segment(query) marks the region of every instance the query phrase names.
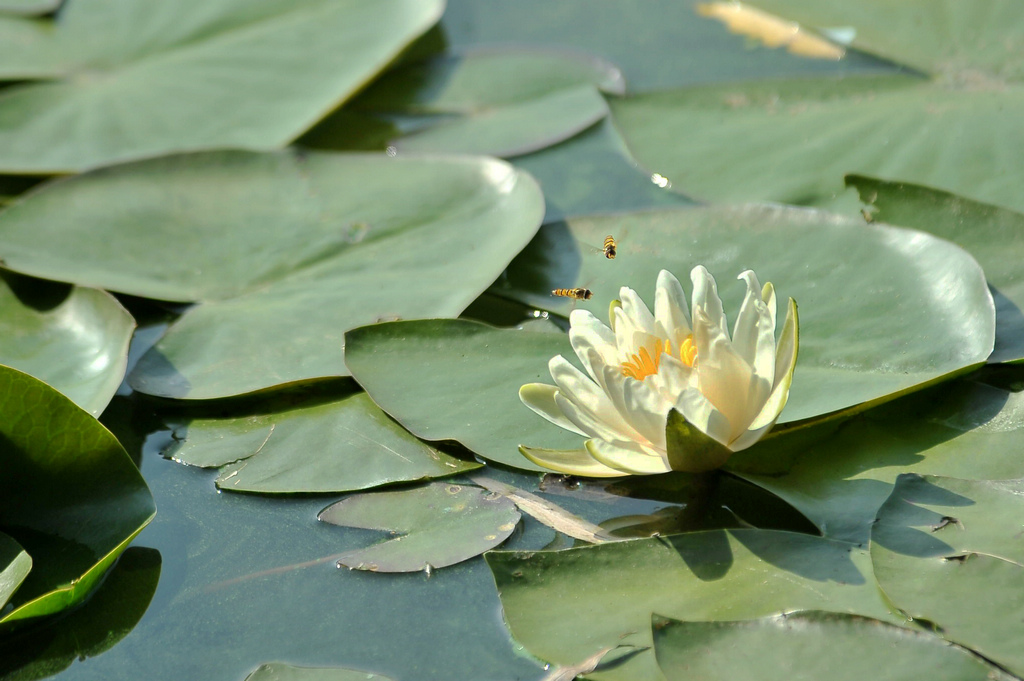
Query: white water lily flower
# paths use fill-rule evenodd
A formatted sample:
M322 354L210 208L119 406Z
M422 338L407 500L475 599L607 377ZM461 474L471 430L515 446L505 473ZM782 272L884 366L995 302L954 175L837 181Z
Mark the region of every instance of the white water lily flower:
M692 318L680 282L665 269L658 275L653 316L636 292L623 286L620 303L612 304L610 329L587 310L574 310L570 317L569 341L586 371L582 372L560 355L550 359L549 370L556 385L529 383L519 390L524 404L556 425L588 438L583 449L563 451L519 447L525 456L540 465L563 473L596 477L662 473L671 470L702 471L720 467L731 453L750 447L771 429L787 401L798 349L798 323L795 303L791 298L780 338L776 340L776 296L770 282L762 288L752 270L738 275L748 286L731 337L714 278L702 265L692 269Z

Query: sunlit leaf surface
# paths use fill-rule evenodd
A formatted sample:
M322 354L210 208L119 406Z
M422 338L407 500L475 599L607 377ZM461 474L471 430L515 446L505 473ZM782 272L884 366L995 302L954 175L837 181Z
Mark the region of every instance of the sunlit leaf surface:
M69 0L51 30L35 33L36 25L5 28L21 40L0 41L0 77L14 79L50 76L53 80L17 85L0 92L0 170L45 173L77 170L176 151L218 148L274 149L286 144L366 84L410 42L436 22L444 6L443 0L384 0L368 3L352 0L216 0L153 0L142 4L129 0Z
M122 551L155 514L154 500L134 463L111 433L67 398L35 378L0 365L0 433L2 440L0 455L0 531L15 539L32 558L32 569L0 616L1 623L58 612L82 601Z
M479 464L456 459L420 442L391 420L364 393L360 392L343 399L286 411L244 417L194 420L175 431L175 443L164 455L186 464L222 468L217 482L218 488L235 491L274 493L304 492L309 493L338 492L364 489L390 483L443 477L479 468Z
M794 297L800 309L800 354L788 403L779 422L795 421L891 396L985 361L992 349L994 326L993 305L981 270L973 259L952 244L916 231L873 225L818 211L766 205L741 205L634 213L592 218L575 218L545 227L490 290L540 308L567 314L572 302L551 296L551 289L582 286L592 290L594 298L574 304L606 320L608 307L623 285L635 289L650 306L658 270L669 269L682 281L687 292L693 290L686 276L695 265L704 264L716 277L726 310L738 310L744 286L733 279L745 269L754 269L761 282L772 281L781 300ZM618 240L618 258L608 261L598 248L609 233Z
M1018 675L1024 672L1024 655L1019 644L1024 634L1020 613L1024 605L1024 549L1020 540L1020 518L1024 516L1024 481L983 481L905 474L898 479L892 494L878 512L878 521L872 529L871 555L880 587L894 605L912 617L934 623L942 637L969 647Z
M889 611L875 585L867 552L844 543L793 533L762 530L733 530L700 532L554 552L492 552L485 554L501 596L504 615L514 638L540 659L564 665L576 664L605 647L625 644L651 647L651 612L691 620L746 619L798 609L821 609L858 614L900 623L901 619ZM660 679L652 651L646 651L593 678L641 681Z
M996 335L995 346L989 363L1024 361L1024 260L1020 255L1024 248L1024 214L968 200L955 195L908 183L892 183L861 176L847 176L847 184L855 186L862 200L870 206L872 219L923 230L956 243L972 254L982 266L993 293L996 307Z
M467 320L425 320L382 324L359 328L346 334L346 361L354 376L368 392L373 401L418 437L428 440L456 440L484 458L507 465L530 470L543 470L518 453L519 444L561 449L577 447L580 438L541 419L520 403L518 388L525 383L546 380L548 359L557 354L573 355L566 335L556 330L547 332L499 329Z
M533 179L500 161L479 157L425 157L392 159L382 155L281 152L277 153L216 152L172 157L119 166L54 183L12 206L0 219L5 236L0 252L10 267L26 272L155 298L209 301L186 312L136 367L130 379L135 390L165 397L198 399L233 395L310 378L348 374L343 361L343 333L349 328L382 320L457 315L485 289L535 233L543 213L543 199Z
M410 572L444 567L466 560L500 544L511 535L521 516L509 498L475 487L444 483L433 483L415 489L354 495L325 508L318 516L321 521L336 525L385 531L397 537L362 549L348 551L338 556L338 565L355 569L383 572Z
M753 621L691 622L654 617L654 645L659 667L669 681L681 681L698 678L710 681L757 679L764 681L815 681L825 678L841 681L860 681L866 677L886 681L911 681L922 678L950 681L998 679L1000 672L966 650L951 646L937 636L858 616L821 612L799 612L791 615L778 615Z
M0 281L0 362L35 376L63 393L96 417L106 406L124 377L129 342L135 326L133 319L111 295L99 290L50 284L4 272Z

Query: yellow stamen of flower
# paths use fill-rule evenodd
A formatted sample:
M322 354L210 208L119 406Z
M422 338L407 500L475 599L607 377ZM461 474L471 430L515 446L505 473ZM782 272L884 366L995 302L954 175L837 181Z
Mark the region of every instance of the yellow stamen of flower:
M672 355L671 342L656 339L653 357L646 347L642 347L638 353L632 355L628 361L622 363L621 370L625 376L641 381L648 376L657 374L660 363L660 358L663 353ZM680 350L679 358L687 367L692 367L696 359L697 350L690 334L684 341Z

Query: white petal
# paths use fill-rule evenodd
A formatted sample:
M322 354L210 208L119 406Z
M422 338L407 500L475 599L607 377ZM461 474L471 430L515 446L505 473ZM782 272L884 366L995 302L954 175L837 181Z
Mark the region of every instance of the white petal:
M652 377L655 385L669 404L674 404L679 395L691 385L691 376L695 371L674 356L663 353L660 360L658 373Z
M530 383L522 386L519 391L520 400L532 410L552 423L562 428L586 437L587 435L566 418L555 402L554 397L557 392L557 387L539 383Z
M799 323L797 307L795 301L790 298L786 317L778 344L775 372L775 384L761 411L749 426L752 429L757 429L773 423L777 419L787 402L799 349Z
M637 329L651 335L657 335L654 316L651 313L646 305L635 291L627 287L622 287L620 290L621 309L632 322Z
M589 437L600 436L609 438L630 439L635 438L635 431L621 417L615 406L603 389L561 356L556 356L549 361L549 369L558 389L559 394L554 396L556 404L561 412ZM566 400L574 406L567 409L561 399Z
M753 445L769 432L774 425L774 420L767 425L754 429L747 430L742 434L728 446L731 451L737 452L747 448Z
M583 448L576 450L555 450L529 447L520 445L519 450L527 459L538 465L560 473L588 477L601 477L606 478L626 476L628 473L604 465L592 457L587 449Z
M645 442L664 450L664 433L667 414L671 405L658 391L642 382L625 376L614 367L606 367L602 377L602 384L608 396L623 420L629 424L637 435L631 439Z
M769 311L762 298L762 289L753 271L747 270L738 277L746 281L747 289L740 311L737 317L732 339L733 350L753 367L755 373L766 380L768 385L772 385L774 381L775 357L775 328Z
M694 340L697 347L697 361L695 366L699 380L699 389L704 395L729 421L731 428L730 442L744 432L759 414L771 391L771 384L755 375L751 366L735 352L724 330L711 322L700 308L694 308Z
M568 399L559 391L554 397L556 404L563 414L581 430L583 431L586 437L594 437L613 442L620 443L634 442L637 436L629 437L624 437L617 431L609 427L608 423L587 410L577 403Z
M699 307L703 309L711 321L727 332L727 322L722 303L717 292L717 285L712 275L702 266L696 266L691 272L691 280L693 284L692 304L691 309L695 311Z
M772 329L775 329L777 324L777 306L775 290L771 282L767 282L762 289L762 299L765 303L769 311L771 319L771 325Z
M691 333L689 308L681 285L676 277L667 270L660 270L657 281L655 299L655 313L657 332L662 338L670 341L674 349L678 349L683 339Z
M623 446L612 444L596 439L591 439L584 444L593 458L607 466L633 474L657 474L671 471L665 456L645 449L634 443L627 446Z
M720 443L727 446L732 434L732 427L728 420L699 390L692 388L680 394L674 407L694 426L699 430Z
M616 341L614 333L594 315L588 311L577 309L570 314L570 321L569 340L575 352L580 359L588 373L595 379L600 372L600 367L596 367L592 364L589 351L595 351L600 359L600 364L616 364L620 362L616 349Z

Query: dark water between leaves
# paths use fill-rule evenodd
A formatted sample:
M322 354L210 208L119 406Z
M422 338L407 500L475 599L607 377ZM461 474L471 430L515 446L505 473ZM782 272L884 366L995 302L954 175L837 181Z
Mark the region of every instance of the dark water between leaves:
M159 453L170 437L168 430L150 433L148 424L131 426L139 446L125 445L138 460L159 508L154 522L140 534L101 589L84 606L25 636L3 654L12 678L39 678L53 674L65 680L122 680L241 679L263 662L276 660L309 666L343 666L376 672L404 681L511 679L539 679L545 672L516 646L505 629L491 573L480 558L427 575L384 575L338 569L330 556L375 540L377 533L326 526L315 515L340 495L288 499L216 492L215 472L189 468L163 458ZM623 69L629 89L636 91L699 83L789 75L885 69L882 63L854 55L840 64L798 59L779 50L737 49L743 42L714 22L699 19L689 3L661 1L623 2L619 0L531 1L459 0L451 1L441 28L449 45L531 44L583 50L605 57ZM548 204L548 218L687 202L683 197L665 192L609 149L606 122L569 142L514 161L541 180ZM564 490L549 498L593 521L630 513L651 512L667 504L624 499L613 505L588 501L586 494ZM542 548L555 533L527 517L506 548ZM540 477L500 472L489 474L535 492ZM146 412L153 405L134 399L120 399L111 407ZM109 413L104 421L132 422Z

